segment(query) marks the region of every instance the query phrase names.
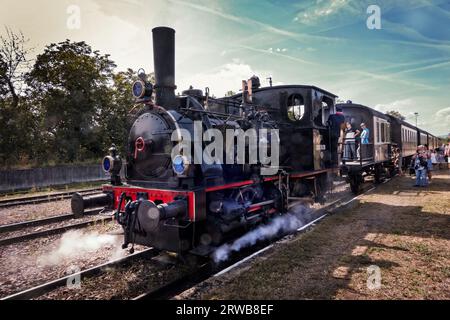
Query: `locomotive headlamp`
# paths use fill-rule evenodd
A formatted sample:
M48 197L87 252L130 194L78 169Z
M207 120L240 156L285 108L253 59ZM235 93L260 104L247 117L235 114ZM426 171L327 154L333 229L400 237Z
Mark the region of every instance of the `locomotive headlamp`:
M189 165L189 161L188 160L185 156L180 155L176 155L178 156L175 156L172 162L172 166L175 173L179 175L184 175L187 170Z
M110 155L104 157L102 162L102 166L103 170L111 175L111 183L115 185L120 184L120 176L119 176L121 169L122 165L122 161L120 157L117 155L117 151L115 145L114 145L109 149Z
M133 96L137 99L150 99L152 95L153 91L153 87L151 83L147 80L147 76L144 69L139 69L138 74L139 80L135 81L132 86L132 92Z
M105 156L102 163L102 167L104 171L110 173L110 171L113 166L114 159L110 156Z
M112 174L119 174L119 173L121 169L122 162L120 158L119 157L109 156L105 156L102 163L102 167L105 172Z
M152 96L153 88L152 84L148 82L142 80L138 80L133 83L132 88L132 93L134 97L138 99L149 98Z

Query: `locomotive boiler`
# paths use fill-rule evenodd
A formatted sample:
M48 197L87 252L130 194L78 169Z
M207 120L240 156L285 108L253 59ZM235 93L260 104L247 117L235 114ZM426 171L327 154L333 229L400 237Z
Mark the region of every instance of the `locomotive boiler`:
M175 96L175 30L165 27L152 29L155 82L153 86L142 73L133 85L133 94L142 107L136 116L128 135L126 155L123 162L114 146L109 150L110 154L104 158L102 166L111 176L111 183L103 185L102 195L82 197L75 194L72 199L72 212L80 217L87 207L104 206L115 210L115 218L124 230L124 248L138 244L174 252L189 252L202 255L209 254L214 247L235 236L288 211L294 203L308 199L321 201L328 187L328 177L336 165L331 154L327 123L328 116L335 112L335 95L315 86L291 85L262 87L257 76L241 82L242 91L234 96L216 99L210 96L209 92L191 88Z

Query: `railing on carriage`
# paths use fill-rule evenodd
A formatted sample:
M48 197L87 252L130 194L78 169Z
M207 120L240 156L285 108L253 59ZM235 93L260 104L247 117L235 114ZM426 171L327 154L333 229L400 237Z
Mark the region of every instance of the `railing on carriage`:
M347 138L349 139L344 138L342 142L338 143L339 147L338 149L341 157L341 161L344 166L350 162L357 163L361 166L365 163L374 161L374 152L373 143L361 143L361 140L357 138ZM346 146L352 150L350 155L346 150ZM349 146L354 145L353 149Z

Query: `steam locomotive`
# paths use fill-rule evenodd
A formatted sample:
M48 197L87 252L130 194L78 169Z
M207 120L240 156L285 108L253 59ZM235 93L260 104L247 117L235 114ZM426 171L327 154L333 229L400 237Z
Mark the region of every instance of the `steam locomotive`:
M274 216L284 214L297 203L311 200L319 202L324 200L324 195L331 186L333 176L340 170L341 175L347 178L356 194L367 175L374 175L378 178L392 167L393 147L412 148L408 131L411 126L367 107L350 103L341 106L347 121L353 123L365 121L373 133L360 158L340 161L330 135L329 116L336 113L336 95L318 87L303 85L286 85L262 87L257 76L242 81L242 89L239 94L218 99L210 96L208 91L190 88L175 96L175 30L165 27L152 29L155 81L154 87L142 72L132 88L133 94L142 107L135 117L128 136L125 165L114 146L109 150L110 154L103 159L102 168L111 175L111 182L103 186L103 194L90 196L74 195L71 203L74 216L82 216L86 208L104 206L115 210L115 217L124 230L123 248L139 244L166 251L209 255L216 246L257 225L270 221ZM211 145L224 145L226 149L214 148L211 152Z
M329 115L335 112L335 95L315 86L292 85L261 87L257 76L242 82L242 94L218 99L210 97L208 92L191 88L175 96L175 30L165 27L152 29L153 39L155 86L148 82L144 73L133 85L133 93L142 107L129 131L124 179L121 178L122 160L115 147L110 148L110 154L103 159L103 169L111 174L111 183L103 186L103 194L92 196L73 195L72 210L76 216L81 216L87 207L105 206L116 210L116 219L124 228L124 248L138 244L174 252L189 252L206 255L216 246L238 233L270 220L273 216L286 213L291 205L306 198L321 201L328 187L328 177L335 166L330 151L327 121ZM207 132L221 133L226 147L222 155L227 161L208 161L207 157L191 157L185 149L206 150L212 142L202 139ZM260 156L262 147L267 147L266 157L252 157L256 154ZM184 143L184 149L176 149L180 142ZM274 159L273 163L267 161L269 154ZM250 159L242 164L242 158Z

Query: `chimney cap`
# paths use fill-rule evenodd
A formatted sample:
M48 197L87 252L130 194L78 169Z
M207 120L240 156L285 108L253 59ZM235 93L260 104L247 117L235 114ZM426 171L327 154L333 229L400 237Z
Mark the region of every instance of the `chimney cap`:
M159 31L168 30L166 31L171 31L175 33L175 29L169 27L163 26L158 26L160 27L156 27L152 29L152 32Z

